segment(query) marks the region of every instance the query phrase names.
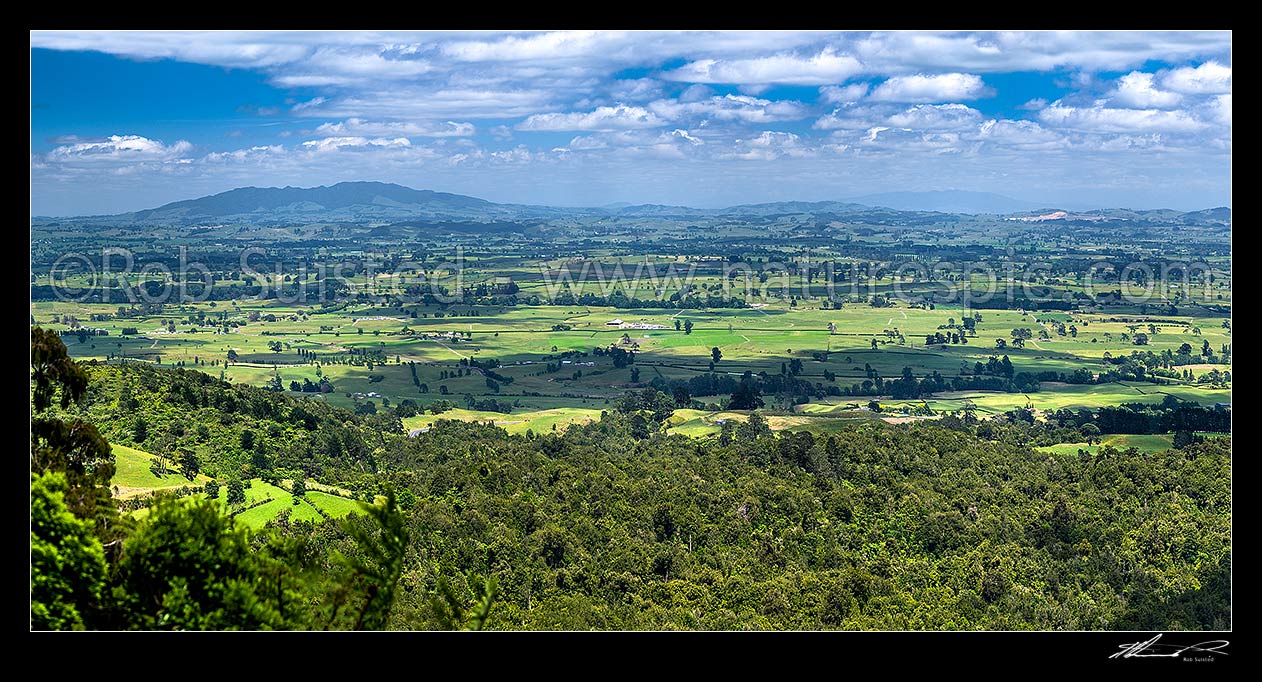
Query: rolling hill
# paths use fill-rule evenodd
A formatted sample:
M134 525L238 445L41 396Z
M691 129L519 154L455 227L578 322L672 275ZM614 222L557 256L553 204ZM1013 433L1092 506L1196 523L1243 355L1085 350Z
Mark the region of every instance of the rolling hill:
M1036 202L1023 201L995 193L952 190L916 192L900 191L867 195L851 198L853 202L870 206L884 207L902 211L930 211L967 214L1003 214L1040 209L1046 207Z
M118 216L136 223L174 223L213 220L290 220L294 219L351 220L370 218L457 217L477 218L512 214L489 201L457 194L414 189L395 184L374 182L346 182L333 185L310 188L287 187L275 188L244 187L209 196L167 204L156 208Z

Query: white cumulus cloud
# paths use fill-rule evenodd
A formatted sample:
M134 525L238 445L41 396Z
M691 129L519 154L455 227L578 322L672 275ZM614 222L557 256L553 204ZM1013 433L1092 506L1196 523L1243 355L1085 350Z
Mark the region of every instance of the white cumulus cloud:
M312 151L319 152L333 151L345 148L394 148L411 146L410 142L406 137L392 138L367 138L360 136L340 136L302 142L302 147Z
M256 160L260 160L285 153L285 149L279 145L265 145L261 146L254 146L247 149L241 149L223 152L212 152L203 157L203 161L211 163L224 162L242 162Z
M524 145L518 145L512 149L492 152L488 155L489 160L495 163L504 164L523 164L543 157L543 152L537 152L533 153Z
M870 96L871 100L912 103L934 103L976 99L993 95L993 91L985 85L980 76L974 74L958 73L946 73L946 74L898 76L888 79L877 87Z
M819 130L865 130L871 127L874 122L884 122L896 109L895 105L877 105L852 104L839 107L832 112L817 119L812 127Z
M589 112L549 113L531 115L516 127L520 130L535 131L572 131L577 130L600 131L635 129L658 127L664 124L655 114L642 107L619 104L615 106L603 106Z
M392 136L445 137L465 137L473 135L476 131L473 123L449 121L440 123L428 122L400 122L370 121L353 117L337 123L326 123L316 127L316 133L328 136Z
M1206 124L1198 121L1185 112L1153 109L1133 109L1111 108L1098 103L1090 107L1076 107L1057 102L1038 112L1038 119L1045 125L1087 132L1108 133L1148 132L1193 133L1205 128Z
M682 91L678 97L679 102L694 102L709 99L715 95L714 89L706 85L700 84L693 84Z
M680 138L694 145L700 145L704 144L703 140L689 133L689 131L682 129L675 129L669 135Z
M1179 93L1160 90L1156 87L1154 74L1135 71L1124 76L1120 79L1116 88L1111 94L1111 102L1124 107L1138 109L1147 109L1151 108L1166 109L1177 107L1181 102L1183 98Z
M168 159L182 156L192 149L191 143L181 140L169 146L158 140L154 140L138 135L112 135L104 139L79 142L57 147L49 152L48 159L56 161L87 160L99 159L118 160L132 159L143 161Z
M1215 120L1220 123L1229 127L1232 125L1232 94L1224 94L1214 98L1211 105Z
M736 140L738 151L724 155L728 158L733 158L751 160L773 160L784 156L800 158L813 155L814 151L802 144L801 137L793 133L781 131L761 131L758 136L750 139Z
M962 104L945 104L941 105L916 105L889 117L888 123L896 127L917 130L956 130L974 126L982 120L982 114L977 110Z
M614 80L609 87L610 96L617 101L644 101L659 98L662 94L662 85L659 81L649 78Z
M514 117L537 113L556 107L554 93L544 89L517 89L506 87L461 87L453 88L418 85L404 85L385 89L366 89L332 100L294 111L302 116L357 117L368 119L429 120Z
M295 64L292 71L274 76L273 80L276 84L286 87L312 87L342 85L352 85L369 80L386 80L411 79L425 74L434 69L432 64L399 50L327 45L316 48L311 54Z
M981 125L978 131L978 138L991 143L1028 150L1050 149L1062 146L1065 141L1061 134L1045 129L1036 122L1025 120L988 120Z
M1206 62L1195 68L1189 67L1175 69L1166 73L1162 79L1162 84L1168 89L1176 92L1188 94L1223 94L1231 92L1231 79L1232 69L1212 60Z
M831 49L824 49L817 54L809 56L783 54L741 59L704 59L693 61L683 66L663 74L663 79L696 83L824 85L842 82L862 71L862 64L853 56L838 53Z
M617 40L622 34L618 32L580 31L555 31L523 36L507 36L497 40L460 40L443 45L441 50L444 55L460 61L528 61L571 58L596 55L611 42Z
M603 149L608 147L607 142L592 136L580 136L572 139L568 145L568 149L573 150L584 150Z
M1049 71L1060 69L1120 71L1136 68L1150 60L1172 61L1217 54L1230 49L1231 33L1224 31L981 31L975 32L898 30L877 32L855 40L854 53L873 72L960 70L976 72Z
M825 86L820 88L821 101L830 104L845 104L857 102L861 99L868 93L869 87L868 83L858 83L845 86Z
M698 101L684 102L676 100L658 100L648 105L652 112L663 119L672 121L691 116L727 121L740 121L748 123L762 123L776 121L799 120L807 115L807 109L799 102L787 100L776 101L749 96L728 94Z

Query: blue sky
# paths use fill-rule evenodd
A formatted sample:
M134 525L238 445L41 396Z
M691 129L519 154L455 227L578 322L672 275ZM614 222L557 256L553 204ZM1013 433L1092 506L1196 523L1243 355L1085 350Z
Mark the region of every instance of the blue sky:
M953 189L994 192L1058 207L1202 208L1230 204L1231 120L1231 36L1229 32L429 32L97 32L31 32L31 211L39 215L101 214L134 210L244 186L313 186L349 180L378 180L520 204L592 205L622 202L718 206L766 201L840 199L878 192Z

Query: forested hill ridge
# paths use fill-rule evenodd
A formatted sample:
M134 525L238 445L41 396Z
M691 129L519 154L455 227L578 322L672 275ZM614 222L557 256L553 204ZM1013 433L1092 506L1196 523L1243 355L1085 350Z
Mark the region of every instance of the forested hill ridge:
M648 390L612 402L597 422L557 432L511 436L494 426L445 420L409 439L392 414L362 415L269 391L225 383L200 372L131 365L86 367L89 387L80 404L50 412L95 423L107 440L160 452L195 452L202 472L222 481L298 469L320 481L367 497L390 490L406 501L395 536L409 539L397 565L398 587L378 628L443 628L493 580L499 589L484 626L493 629L1215 629L1230 628L1230 439L1214 438L1153 454L1104 446L1095 454L1054 455L1031 446L1057 441L1056 424L948 416L936 422L897 426L870 421L836 434L773 433L759 416L705 440L669 435L662 428L672 408ZM352 555L362 546L345 526L279 520L252 540L267 557L271 547L302 546L315 563L300 574L272 564L292 590L278 597L238 580L233 595L267 616L266 627L347 627L363 627L362 621L327 616L335 599L358 599L337 581L330 550ZM152 603L99 600L85 607L86 626L154 627L226 623L188 615L225 612L220 592L188 590ZM175 515L163 501L151 520L133 521L121 553L145 551ZM131 608L144 608L145 617L129 621Z
M408 188L397 184L349 182L311 188L286 187L282 188L245 187L197 199L174 202L151 210L134 213L136 220L149 220L163 215L198 217L221 217L279 210L287 208L297 211L335 210L364 205L378 205L384 207L415 207L419 210L423 207L433 210L458 210L467 209L484 210L492 205L484 200L461 195Z
M1057 209L986 193L964 192L893 192L839 201L778 201L708 209L654 204L612 205L601 207L561 207L498 203L459 194L415 189L392 183L372 182L346 182L309 188L245 187L203 197L173 202L154 208L110 216L58 217L33 217L34 228L79 224L96 224L114 226L208 226L228 224L258 224L363 223L424 219L487 222L520 220L615 219L653 218L687 220L768 217L791 215L871 221L912 222L955 215L962 220L974 220L973 214L1036 216L1054 214ZM1139 221L1165 225L1230 225L1230 208L1218 208L1196 211L1104 209L1065 214L1067 219Z

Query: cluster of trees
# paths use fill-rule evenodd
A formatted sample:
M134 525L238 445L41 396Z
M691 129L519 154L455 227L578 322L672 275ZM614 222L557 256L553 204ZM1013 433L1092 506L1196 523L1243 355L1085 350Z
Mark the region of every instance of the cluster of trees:
M729 396L746 386L756 388L759 394L782 395L794 398L804 398L842 395L842 390L836 386L828 386L786 374L753 373L747 369L740 377L712 372L701 374L685 379L667 379L655 376L649 383L654 389L671 395L706 396ZM733 409L752 409L743 407Z
M256 535L235 522L215 500L197 496L159 495L142 521L117 514L108 483L114 469L110 447L93 425L76 414L78 404L89 395L89 373L70 359L56 334L37 328L32 330L32 411L31 508L31 628L36 629L371 629L384 627L391 615L410 537L404 514L390 488L376 503L339 524L289 524L285 513L275 525ZM434 590L434 597L451 592L455 614L478 613L481 619L452 618L452 608L431 611L436 627L481 626L486 620L495 585L489 582L481 600L461 600L458 592Z
M487 380L488 386L491 382L495 382L499 384L510 384L514 382L514 377L502 374L490 368L482 370Z
M429 389L428 384L420 380L417 370L417 367L415 361L409 361L408 364L412 381L420 393L428 393Z
M852 387L846 395L889 395L895 399L913 399L944 391L981 390L995 390L1009 392L1036 392L1040 390L1039 376L1025 372L1017 372L1006 354L1001 360L992 355L985 365L979 362L975 364L972 376L945 377L936 370L920 379L916 378L910 366L905 366L899 379L885 380L869 367L868 371L869 379Z
M830 385L837 377L829 371L824 374L829 385L797 377L803 368L800 358L783 364L781 374L745 372L741 377L711 372L694 376L688 379L668 379L656 377L649 383L654 389L673 395L680 391L689 396L731 395L744 385L756 387L760 395L781 395L797 401L828 396L865 396L888 395L898 399L916 398L943 391L985 390L1011 392L1039 392L1041 380L1060 380L1064 376L1055 372L1045 375L1016 371L1008 357L997 358L992 356L986 364L976 363L971 376L946 377L935 371L919 379L914 376L910 367L905 367L901 377L887 380L870 366L866 366L867 379L847 386Z
M326 354L320 354L309 351L304 351L301 357L309 364L334 364L354 366L364 366L370 370L376 365L383 365L389 363L389 358L382 349L357 347L348 349L346 353ZM238 356L235 351L229 351L229 360L236 361Z
M334 388L327 377L321 376L318 382L313 382L308 378L304 377L301 383L295 380L291 381L289 385L289 391L294 392L311 393L315 392L322 393L330 393L334 391Z
M962 375L948 378L935 371L921 378L916 378L911 367L904 367L901 376L895 379L885 379L869 365L865 365L867 379L841 390L841 395L858 396L889 395L896 399L913 399L944 391L984 390L1028 393L1040 390L1041 375L1016 371L1008 356L1004 355L1001 359L991 355L986 364L975 362L971 376Z
M91 382L75 412L91 424L98 425L104 438L176 460L181 452L195 453L202 473L222 479L259 477L278 469L303 469L312 478L359 465L372 472L372 450L382 444L382 435L402 432L398 416L390 410L361 415L317 401L244 385L231 384L195 370L166 370L142 364L114 365L88 365L82 368Z
M1049 415L1049 420L1059 425L1081 428L1092 423L1100 434L1144 434L1177 432L1181 431L1231 433L1231 410L1224 406L1206 407L1168 395L1158 404L1126 403L1116 406L1106 406L1094 411L1083 409L1076 410L1062 409Z
M952 331L946 333L938 332L926 334L924 344L927 346L933 345L956 344L962 344L966 345L968 342L966 333Z
M983 319L982 314L974 312L965 316L957 323L954 318L948 318L947 324L939 325L939 329L945 330L945 333L941 332L926 334L925 345L956 344L968 344L968 336L976 336L976 324Z
M643 309L647 308L666 309L696 309L741 308L747 307L744 299L733 296L713 295L707 292L692 293L685 295L676 292L665 298L644 299L627 295L620 290L614 290L609 296L601 296L587 291L576 296L571 290L567 289L547 300L539 300L536 305L571 306L591 306L610 307L622 309Z
M980 423L897 427L869 424L837 434L772 433L762 416L726 423L718 439L702 440L664 435L654 428L670 407L664 395L637 391L592 425L521 439L482 425L442 422L410 444L399 473L417 493L417 527L445 529L421 538L422 551L448 575L489 568L501 589L495 627L596 628L1118 629L1205 628L1230 624L1229 446L1214 440L1146 457L1106 447L1093 457L1050 458L1018 443L1023 425L987 424L989 438L979 437Z
M497 412L509 415L515 406L515 402L510 402L505 400L492 398L478 398L470 394L465 394L464 399L466 406L469 410Z
M1107 352L1103 358L1109 367L1101 374L1101 382L1123 380L1146 381L1156 383L1170 383L1162 379L1190 379L1190 372L1174 369L1183 365L1204 363L1213 364L1230 361L1230 344L1223 344L1220 355L1215 353L1206 340L1198 354L1194 354L1191 344L1183 343L1177 350L1163 349L1159 354L1150 350L1142 351L1137 350L1127 354L1115 356ZM1219 372L1216 383L1230 382L1229 373Z
M616 345L611 345L607 347L598 346L593 348L592 355L599 357L606 356L610 357L615 368L623 368L635 362L635 354L634 350L628 350Z
M975 363L972 372L974 376L990 376L1012 378L1015 376L1015 369L1009 357L1005 354L1001 359L995 356L990 356L985 364L981 363L980 361Z
M1079 305L1094 303L1093 299L1080 291L1073 290L1065 291L1058 291L1047 298L1033 299L1020 294L1013 296L994 296L992 292L988 292L981 290L970 291L970 304L979 308L1005 310L1045 310L1072 311L1078 309ZM1065 295L1071 296L1073 300L1062 300Z

